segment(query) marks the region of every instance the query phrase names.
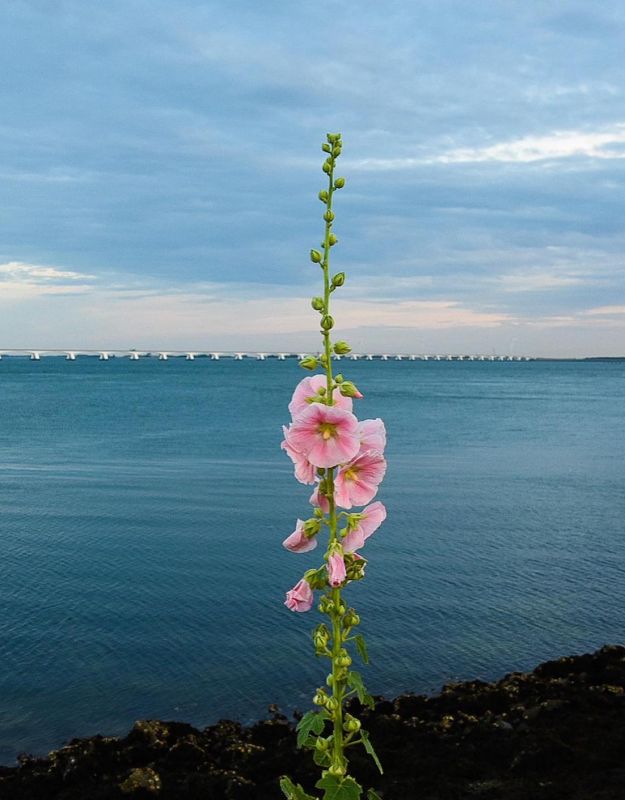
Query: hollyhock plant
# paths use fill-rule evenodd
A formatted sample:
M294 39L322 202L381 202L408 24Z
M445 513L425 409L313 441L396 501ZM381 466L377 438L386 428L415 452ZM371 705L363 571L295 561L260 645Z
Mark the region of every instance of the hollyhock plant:
M342 542L343 551L346 553L355 551L363 547L365 542L380 526L386 518L386 508L380 501L376 501L363 509L359 514L355 515L354 527L348 530ZM359 556L355 552L354 556Z
M373 707L373 700L366 690L361 674L354 669L349 649L354 648L363 663L369 663L364 637L356 631L361 618L346 601L342 593L365 577L366 560L357 552L386 519L386 509L380 501L371 503L385 474L386 430L381 418L358 420L354 413L354 401L361 401L364 395L354 383L333 371L333 359L350 353L351 347L343 340L331 340L335 322L330 313L331 294L345 284L345 273L330 274L330 252L338 241L334 231L333 194L345 185L345 179L333 175L342 147L341 134L328 134L322 149L328 155L322 167L329 184L318 195L324 207L325 234L321 250L311 249L310 260L322 270L323 293L311 299L312 307L319 315L322 350L299 361L302 368L321 372L303 379L296 387L288 407L292 418L281 446L295 465L295 477L302 483L315 485L310 501L314 508L311 519L297 521L296 529L283 541L284 548L297 554L314 550L323 531L327 530L327 547L322 565L306 571L300 581L286 595L285 606L295 612L308 612L313 606L315 592L319 592L318 610L328 620L317 625L312 636L316 656L329 659L329 671L324 688L317 688L313 698L314 709L305 713L298 724L298 746L313 749L315 762L323 771L315 786L324 796L312 795L285 776L279 781L286 800L360 800L363 789L350 774L346 748L360 744L383 772L367 731L345 708L346 700L354 694L362 705ZM367 800L380 800L374 789L368 789ZM363 505L363 510L340 511Z
M329 585L333 587L339 587L346 580L346 569L343 557L339 552L334 552L329 556L328 563L328 577Z
M380 418L368 419L364 420L359 423L358 433L361 444L361 452L368 450L376 450L383 454L386 446L386 432L384 423Z
M360 440L358 436L358 420L351 412L337 407L313 403L298 413L288 432L288 442L293 449L303 455L318 468L332 467L343 462L350 461L360 450Z
M296 478L300 483L307 484L311 484L315 483L316 469L314 465L310 462L306 456L296 450L289 441L289 430L286 426L282 426L283 428L284 439L281 444L282 448L291 459L294 465L294 473Z
M307 376L297 385L288 409L294 419L299 412L307 408L310 403L322 401L326 391L327 383L325 376L321 375ZM333 405L351 412L353 408L353 402L351 398L341 395L338 387L333 390Z
M383 479L386 471L386 462L382 454L375 450L368 450L361 453L353 460L339 468L335 481L335 503L342 508L348 509L355 505L363 505L370 502L377 493L379 485Z
M305 522L298 518L295 531L283 541L283 546L290 551L298 553L311 551L317 547L317 541L315 536L307 536L305 530Z
M286 597L285 604L290 610L298 612L306 612L310 610L314 601L314 595L308 582L302 578L293 588L286 593Z

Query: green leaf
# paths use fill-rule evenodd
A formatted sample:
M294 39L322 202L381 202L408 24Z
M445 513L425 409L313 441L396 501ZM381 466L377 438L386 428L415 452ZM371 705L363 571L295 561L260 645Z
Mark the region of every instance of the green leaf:
M368 800L382 800L382 798L378 795L376 791L372 789L368 789L367 796Z
M360 733L363 745L367 753L371 756L377 767L380 773L383 774L383 769L378 757L376 753L370 740L368 732L362 729L361 729Z
M280 779L280 787L287 800L317 800L315 798L305 792L299 784L293 784L289 778L285 776Z
M373 699L366 691L362 677L357 671L349 671L347 677L347 684L356 691L358 698L363 705L373 708L375 704Z
M307 741L311 733L319 735L322 733L325 725L325 718L322 712L309 711L302 717L297 726L297 746L301 748Z
M323 800L359 800L362 794L362 790L358 783L351 777L339 778L332 775L326 775L316 783L316 787L325 791Z
M366 643L364 638L361 634L357 634L354 638L355 644L358 652L364 664L369 664L369 660L367 648Z
M315 749L313 755L313 759L314 763L321 767L325 767L329 766L331 762L331 758L329 752L325 752Z

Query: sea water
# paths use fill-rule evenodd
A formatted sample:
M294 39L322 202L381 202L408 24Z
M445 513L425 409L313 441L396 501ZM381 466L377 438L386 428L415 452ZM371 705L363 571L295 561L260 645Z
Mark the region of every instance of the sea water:
M74 736L124 733L136 718L180 719L204 726L224 716L247 721L263 716L269 703L278 703L286 713L309 706L312 691L325 680L325 663L314 658L309 636L319 614L294 614L283 607L284 592L320 560L320 551L293 555L280 543L309 512L309 489L293 480L291 463L279 447L292 388L303 375L294 361L116 360L79 359L3 359L0 363L0 763L10 763L19 751L43 753ZM388 520L362 551L369 559L366 581L347 588L348 601L360 612L372 662L365 672L370 691L391 696L404 690L433 691L452 678L495 678L507 671L530 668L541 660L625 641L625 362L341 362L341 368L366 394L355 406L360 418L383 416L388 430L388 472L378 496L388 507Z

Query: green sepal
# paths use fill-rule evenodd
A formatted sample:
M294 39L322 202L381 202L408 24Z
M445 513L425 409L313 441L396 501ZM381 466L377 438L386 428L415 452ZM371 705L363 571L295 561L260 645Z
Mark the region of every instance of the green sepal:
M362 789L358 783L352 778L348 776L343 778L327 774L323 777L315 784L316 788L324 790L324 796L323 800L359 800L362 793Z
M312 733L319 735L323 732L325 726L326 716L321 712L317 712L310 710L302 717L297 726L297 745L300 749Z
M280 787L287 800L318 800L305 792L299 784L295 785L288 777L285 776L280 779Z
M383 774L383 770L382 766L370 740L368 732L361 728L360 733L362 743L366 751L372 758L381 775Z
M369 789L367 793L367 800L382 800L382 798L378 795L376 791L372 789Z
M364 664L369 664L369 658L366 643L364 638L362 634L357 634L354 638L355 645L358 652Z
M359 700L362 704L367 706L374 709L375 703L372 697L366 691L362 677L357 671L350 671L347 675L347 682L349 686L355 690Z

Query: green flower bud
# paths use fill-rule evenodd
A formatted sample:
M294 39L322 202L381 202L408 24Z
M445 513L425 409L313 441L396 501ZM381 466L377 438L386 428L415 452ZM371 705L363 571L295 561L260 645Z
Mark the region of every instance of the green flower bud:
M334 325L334 321L331 315L323 315L321 322L321 326L324 331L328 331L332 329Z
M322 737L317 737L315 745L316 749L323 752L329 748L330 744L326 738Z
M323 190L319 192L318 196L319 200L325 203L327 203L328 199L328 192L325 190Z
M340 272L333 276L332 281L332 288L343 286L345 282L345 272Z
M337 665L340 667L346 668L350 666L352 662L351 656L347 655L348 656L341 657L337 659Z
M330 246L334 246L338 241L338 239L334 233L330 233L328 241Z
M338 340L340 341L335 342L333 349L335 353L339 355L343 355L347 354L351 352L351 348L348 343L342 340Z
M316 508L314 511L314 516L320 519L322 519L324 515L322 510L320 508Z
M341 148L340 146L336 146L332 148L332 156L335 158L341 155Z
M321 706L325 706L328 699L328 696L323 688L318 688L312 700L313 704Z
M315 518L310 518L304 522L304 531L307 537L311 537L319 533L321 525L320 521Z
M338 709L339 705L337 699L334 697L329 697L326 704L326 709L331 713L332 713Z
M335 777L340 777L344 776L346 771L344 766L336 764L332 764L328 769L329 774Z
M341 395L348 397L354 398L361 399L363 396L354 384L350 381L345 381L341 384L340 391Z
M329 174L331 170L331 165L326 162L325 161L321 169L325 172L323 173Z
M299 362L299 366L303 368L303 369L312 370L316 369L318 366L318 361L315 357L311 356L307 356L307 357L303 359Z
M324 301L322 297L318 296L312 298L311 303L312 308L317 311L323 311L324 307Z
M320 263L322 259L322 255L321 254L318 250L312 249L311 248L310 254L310 258L313 263Z
M341 139L341 134L339 133L328 133L327 135L327 139L331 144Z
M330 153L332 152L332 149L329 144L323 142L322 147L323 152Z
M329 210L324 213L323 217L326 222L331 222L334 220L335 216L333 212Z
M357 719L348 714L343 726L345 731L352 733L356 733L360 730L361 726L361 722Z
M334 188L336 189L340 189L344 187L345 185L345 179L344 177L341 177L337 178L334 184Z
M353 608L349 608L343 620L344 625L347 627L356 627L360 622L360 618Z
M326 679L326 684L328 687L332 687L334 682L334 679L332 674L329 674Z
M344 380L344 378L342 374L340 373L335 376L334 380L337 384L341 384Z

